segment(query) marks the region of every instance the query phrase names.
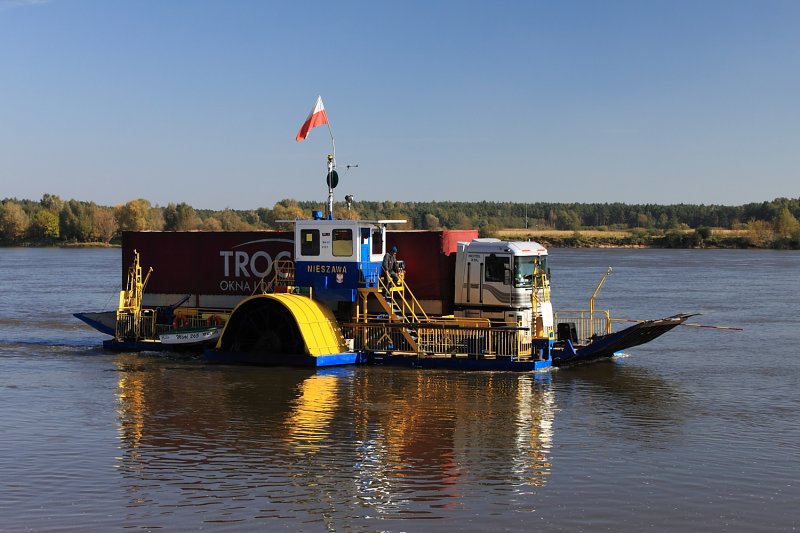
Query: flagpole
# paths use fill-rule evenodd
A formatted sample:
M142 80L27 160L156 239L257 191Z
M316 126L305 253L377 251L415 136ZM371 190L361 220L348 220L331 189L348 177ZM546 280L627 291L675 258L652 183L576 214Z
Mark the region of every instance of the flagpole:
M296 141L300 142L306 138L310 130L323 124L327 124L332 145L332 151L327 157L327 166L328 172L327 176L328 192L327 219L333 220L333 190L338 183L338 176L335 170L336 166L335 141L333 132L323 104L321 96L318 95L316 102L311 112L301 127L296 137Z

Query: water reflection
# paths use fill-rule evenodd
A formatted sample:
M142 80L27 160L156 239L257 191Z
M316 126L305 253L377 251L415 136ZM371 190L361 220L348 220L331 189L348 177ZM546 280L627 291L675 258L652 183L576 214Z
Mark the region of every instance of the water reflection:
M117 361L120 447L119 469L130 497L131 518L146 523L172 507L194 507L201 522L297 517L328 524L335 516L338 523L387 518L438 518L444 513L476 505L490 494L504 496L533 493L547 482L555 407L553 387L549 377L500 373L456 373L374 368L351 368L313 372L298 369L210 366L187 362L166 362L156 359L122 357Z
M554 373L554 382L560 391L568 391L574 402L585 404L595 426L600 429L606 428L616 434L618 438L635 440L640 443L666 446L670 437L683 435L683 424L688 418L691 407L678 385L645 368L617 358L585 365L561 369ZM683 383L678 379L677 384Z

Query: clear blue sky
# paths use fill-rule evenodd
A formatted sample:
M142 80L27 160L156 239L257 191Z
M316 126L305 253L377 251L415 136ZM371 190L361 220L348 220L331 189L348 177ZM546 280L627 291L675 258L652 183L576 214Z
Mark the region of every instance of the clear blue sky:
M325 201L325 156L331 149L327 128L316 128L303 143L293 139L318 95L322 95L334 131L341 179L336 200L351 192L357 200L680 203L737 205L800 195L800 1L448 1L358 2L285 2L217 0L0 0L0 196L39 200L44 192L113 206L141 196L158 205L184 201L199 209L270 207L281 198Z

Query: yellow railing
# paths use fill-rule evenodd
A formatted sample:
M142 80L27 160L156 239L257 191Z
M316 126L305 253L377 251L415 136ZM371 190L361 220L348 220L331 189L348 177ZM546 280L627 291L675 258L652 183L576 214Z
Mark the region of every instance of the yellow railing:
M379 278L380 287L384 294L388 296L395 301L400 311L400 316L403 321L420 322L427 322L429 318L422 306L404 280L404 274L401 272L396 283L393 279L384 277Z
M564 323L575 323L578 342L589 341L593 335L604 335L612 332L612 321L609 310L560 310L555 312L554 320L555 324Z
M289 259L280 259L273 262L271 276L269 273L262 277L255 286L251 296L259 294L265 294L277 292L288 292L290 287L293 287L295 282L295 264L293 260Z
M115 338L119 340L129 340L152 339L157 338L156 325L156 313L149 310L144 310L141 313L137 312L117 312L116 331Z
M530 358L532 354L532 344L525 330L517 328L462 327L454 323L442 323L434 322L414 324L385 323L354 323L342 324L343 337L354 339L354 350L370 353L390 353L424 357L466 357L483 358L510 357L514 359L523 359Z
M224 326L231 314L231 309L215 308L176 308L173 313L172 323L161 323L156 309L142 309L139 313L131 312L118 312L117 317L115 337L119 340L154 340L158 339L159 334L178 329L200 329L213 326Z

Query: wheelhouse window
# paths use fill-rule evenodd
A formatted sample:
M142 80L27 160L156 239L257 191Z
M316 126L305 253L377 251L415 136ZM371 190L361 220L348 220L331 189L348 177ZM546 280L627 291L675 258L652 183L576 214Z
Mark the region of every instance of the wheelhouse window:
M505 256L499 257L492 254L485 259L485 273L484 280L487 282L493 282L506 283L506 273L509 269L509 257Z
M380 228L376 228L372 230L372 248L371 253L374 255L383 255L383 233Z
M332 232L332 251L334 256L341 257L348 257L353 255L353 233L352 229L334 229Z
M319 230L313 229L303 229L301 232L301 246L300 253L304 256L320 256L320 235Z

